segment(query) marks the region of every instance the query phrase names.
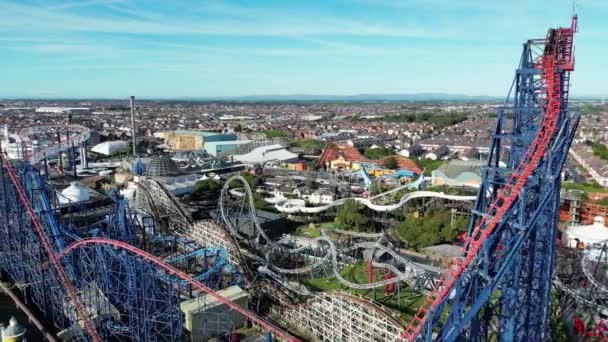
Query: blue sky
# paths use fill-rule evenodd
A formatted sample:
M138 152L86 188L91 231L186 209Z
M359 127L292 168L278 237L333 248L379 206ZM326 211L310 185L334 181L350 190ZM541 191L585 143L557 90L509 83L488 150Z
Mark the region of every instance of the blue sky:
M509 87L524 39L543 37L549 26L568 26L572 9L572 0L284 0L280 1L254 0L179 0L92 0L52 1L0 0L0 96L31 97L111 97L124 98L132 94L142 97L231 96L281 94L310 94L339 95L356 94L442 92L475 95L504 95ZM577 7L580 19L580 33L576 39L576 70L573 76L573 95L608 95L606 63L608 52L608 0L578 0Z

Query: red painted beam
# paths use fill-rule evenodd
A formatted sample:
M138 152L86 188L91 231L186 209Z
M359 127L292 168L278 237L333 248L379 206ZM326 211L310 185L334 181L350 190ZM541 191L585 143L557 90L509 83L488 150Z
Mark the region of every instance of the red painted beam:
M76 291L66 273L58 258L55 254L41 224L30 203L21 184L18 179L13 168L8 160L7 156L0 154L1 162L15 189L22 206L24 207L35 231L38 236L51 264L55 270L70 302L75 309L80 319L83 323L84 329L94 342L98 342L102 341L88 315L87 311L78 299Z
M299 340L266 320L255 313L239 306L210 288L195 280L184 272L168 264L164 261L138 248L123 242L115 240L103 238L87 238L75 242L68 246L55 257L60 258L74 250L86 245L103 245L110 246L127 251L149 262L162 269L169 274L179 278L187 282L195 288L210 295L221 303L240 313L254 322L262 326L265 330L270 332L284 340L295 342Z

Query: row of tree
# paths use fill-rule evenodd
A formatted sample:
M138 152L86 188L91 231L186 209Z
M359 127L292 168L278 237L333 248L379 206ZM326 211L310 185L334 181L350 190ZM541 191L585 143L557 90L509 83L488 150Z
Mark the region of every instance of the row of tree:
M417 250L426 247L444 243L452 243L460 233L466 231L468 222L467 218L460 216L452 216L451 212L443 210L432 210L420 215L411 215L405 218L405 220L398 225L397 230L401 238L407 242L408 246Z
M422 248L444 243L452 244L459 235L467 230L468 218L458 215L452 215L451 211L441 210L431 210L419 215L410 215L406 217L397 225L396 229L400 237L407 242L408 246L417 250ZM347 200L344 204L337 209L335 220L336 225L341 229L357 231L366 231L370 229L369 218L362 213L363 205L353 200Z
M586 144L592 148L593 154L599 157L604 160L608 160L608 148L602 143L591 141L587 140L589 141L586 141Z

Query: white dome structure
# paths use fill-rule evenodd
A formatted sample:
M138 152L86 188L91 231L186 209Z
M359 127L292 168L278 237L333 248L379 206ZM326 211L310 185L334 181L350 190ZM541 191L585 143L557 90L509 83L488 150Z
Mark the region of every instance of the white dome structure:
M68 188L64 189L58 197L60 204L74 203L78 203L90 200L90 195L87 189L82 186L77 182L72 182Z
M605 219L599 215L594 218L593 224L589 225L580 225L568 227L564 234L563 241L566 245L572 248L576 248L579 243L586 245L593 244L608 240L608 229L605 225Z
M104 155L109 156L119 153L124 153L130 150L129 142L120 140L115 141L106 141L94 146L91 150L93 152Z

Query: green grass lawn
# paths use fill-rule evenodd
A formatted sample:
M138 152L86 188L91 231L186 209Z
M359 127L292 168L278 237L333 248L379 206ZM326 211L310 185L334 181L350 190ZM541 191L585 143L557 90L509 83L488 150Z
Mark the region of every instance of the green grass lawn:
M580 183L566 182L562 182L561 184L561 188L570 190L571 189L576 190L580 190L589 193L591 192L608 193L608 188L605 188L600 185L596 183Z
M420 168L424 170L424 176L431 176L432 171L439 168L441 166L446 162L443 160L432 160L424 158L420 157L422 158L414 159L414 161Z

